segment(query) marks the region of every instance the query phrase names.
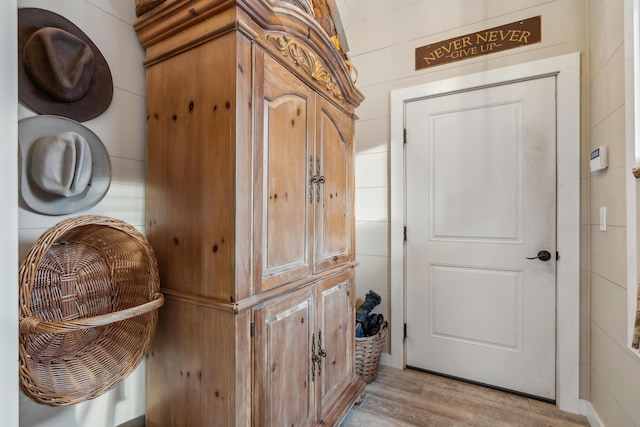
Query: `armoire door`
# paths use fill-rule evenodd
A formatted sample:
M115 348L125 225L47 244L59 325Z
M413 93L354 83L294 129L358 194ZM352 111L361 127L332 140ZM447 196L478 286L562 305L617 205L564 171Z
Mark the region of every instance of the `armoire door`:
M352 290L353 284L354 270L326 279L318 283L316 300L317 314L317 329L315 334L317 359L316 387L318 410L318 419L323 419L327 410L331 408L342 392L350 383L354 374L355 341L354 322L354 312L355 302Z
M352 118L320 96L316 97L316 125L315 158L313 163L315 182L313 189L315 206L315 245L314 268L316 272L350 261L352 257L353 217L353 146L352 142L353 128Z
M313 384L317 374L311 352L316 328L314 320L314 287L306 287L266 305L254 312L255 332L255 351L254 355L255 365L254 388L254 425L266 427L296 426L305 427L315 421L315 392Z
M307 85L262 51L256 50L256 112L256 130L254 232L255 291L260 292L311 273L311 216L313 201L311 197L310 188L314 117L314 95Z

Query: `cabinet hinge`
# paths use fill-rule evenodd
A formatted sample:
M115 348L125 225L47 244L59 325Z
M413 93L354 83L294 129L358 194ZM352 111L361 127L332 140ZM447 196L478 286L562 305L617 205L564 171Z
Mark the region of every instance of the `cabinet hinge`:
M250 325L250 336L255 336L255 323L252 322Z
M403 338L406 339L407 337L407 323L404 323L404 334Z
M407 142L407 130L405 127L403 130L403 143L406 144Z
M408 227L404 226L403 233L403 242L406 242L407 240L407 228Z

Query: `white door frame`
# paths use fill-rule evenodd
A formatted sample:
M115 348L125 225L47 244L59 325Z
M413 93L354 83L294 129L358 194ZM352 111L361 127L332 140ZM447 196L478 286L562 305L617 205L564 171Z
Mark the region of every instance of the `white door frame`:
M405 367L405 357L403 325L405 321L405 288L403 231L405 214L403 129L405 103L416 99L445 95L449 93L552 74L557 76L557 249L560 255L557 267L557 288L556 339L557 343L556 368L556 400L558 408L580 414L579 385L579 286L580 186L580 53L573 53L560 56L396 90L391 92L390 153L390 222L391 338L391 356L384 355L383 363L401 369Z

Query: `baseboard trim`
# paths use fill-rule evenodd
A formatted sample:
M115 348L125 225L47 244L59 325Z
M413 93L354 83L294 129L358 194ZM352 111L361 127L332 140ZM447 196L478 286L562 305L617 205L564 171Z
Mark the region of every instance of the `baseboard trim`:
M590 401L580 399L580 405L581 415L584 415L588 420L591 427L605 427L605 425L600 418Z
M382 353L381 356L380 360L380 364L385 366L394 367L401 369L405 368L403 367L405 366L398 367L393 365L393 361L391 355L387 353Z
M145 415L143 415L138 417L121 424L115 427L145 427L146 422L145 417Z

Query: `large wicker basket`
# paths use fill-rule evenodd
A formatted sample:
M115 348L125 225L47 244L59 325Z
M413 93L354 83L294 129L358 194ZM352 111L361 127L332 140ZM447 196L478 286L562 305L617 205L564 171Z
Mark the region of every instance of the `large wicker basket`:
M19 377L22 391L36 402L53 406L69 405L97 397L115 386L136 368L146 353L156 329L157 310L163 303L163 297L159 292L159 277L155 256L144 236L133 227L119 220L98 216L80 216L61 221L43 234L31 248L19 268L20 340L19 350L20 366Z
M386 341L388 326L388 322L384 321L379 332L375 335L368 337L356 338L356 373L366 384L370 383L376 379L378 372L381 353Z

